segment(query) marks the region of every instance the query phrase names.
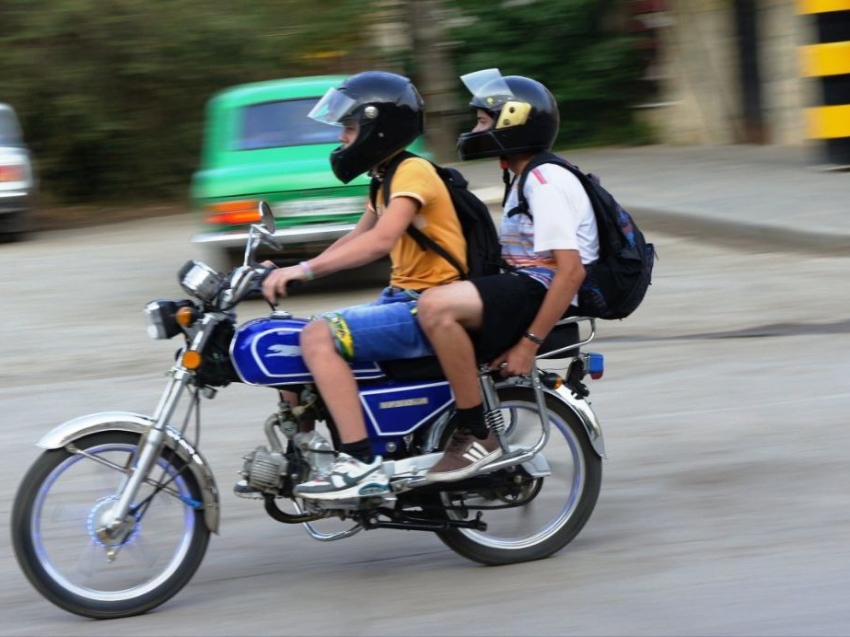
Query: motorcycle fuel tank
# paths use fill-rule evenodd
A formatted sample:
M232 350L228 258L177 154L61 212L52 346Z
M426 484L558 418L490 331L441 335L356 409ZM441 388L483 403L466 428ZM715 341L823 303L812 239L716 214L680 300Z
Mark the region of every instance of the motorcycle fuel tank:
M258 318L247 322L237 328L230 346L231 359L238 375L246 384L266 386L276 386L297 383L313 382L312 376L304 363L300 346L300 333L308 321L306 319ZM356 379L361 380L380 378L384 375L379 366L373 362L352 363L351 367Z

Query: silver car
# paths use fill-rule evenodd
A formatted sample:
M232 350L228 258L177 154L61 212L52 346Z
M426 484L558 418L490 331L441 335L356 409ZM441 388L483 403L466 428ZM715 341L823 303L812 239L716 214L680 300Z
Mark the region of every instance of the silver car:
M20 126L14 111L10 105L0 103L0 241L5 241L19 239L32 228L32 218L35 206L37 183L30 153L24 142Z

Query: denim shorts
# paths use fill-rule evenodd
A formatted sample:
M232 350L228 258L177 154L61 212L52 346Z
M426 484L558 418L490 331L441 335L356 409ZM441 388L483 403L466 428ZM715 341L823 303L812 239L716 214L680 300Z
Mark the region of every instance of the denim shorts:
M329 324L337 350L344 359L351 362L362 362L424 357L433 355L434 351L419 324L417 316L418 293L397 288L386 288L375 302L323 313L314 317Z

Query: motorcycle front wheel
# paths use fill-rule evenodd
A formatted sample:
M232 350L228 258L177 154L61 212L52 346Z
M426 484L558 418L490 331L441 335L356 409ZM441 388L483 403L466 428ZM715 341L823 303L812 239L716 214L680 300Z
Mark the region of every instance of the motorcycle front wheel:
M163 449L131 508L132 518L121 538L107 547L97 531L127 477L141 437L131 432L111 431L91 435L73 442L73 452L65 448L45 451L35 462L23 479L14 502L11 523L12 542L18 562L30 582L48 600L69 612L96 619L117 618L140 614L164 603L185 586L199 567L208 545L209 531L203 520L200 485L181 459L168 448Z
M568 544L585 526L596 504L601 487L602 473L601 459L592 448L583 427L574 413L561 402L547 395L546 402L550 431L548 442L541 452L548 465L549 475L533 478L521 468L513 472L493 474L493 488L482 488L475 491L443 491L439 497L449 519L468 519L480 513L488 528L484 531L468 528L456 528L438 533L440 538L452 550L469 559L488 565L502 565L536 560L550 556ZM532 446L540 434L541 429L539 413L532 388L506 387L498 392L509 445Z

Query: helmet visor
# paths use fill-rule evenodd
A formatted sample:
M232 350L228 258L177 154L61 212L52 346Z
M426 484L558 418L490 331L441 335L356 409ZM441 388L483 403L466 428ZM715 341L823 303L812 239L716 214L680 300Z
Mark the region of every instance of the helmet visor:
M497 67L474 72L461 76L461 80L473 96L473 103L491 105L493 109L514 97L513 93Z
M356 101L335 88L331 88L325 94L316 104L307 115L311 119L327 124L341 126L344 118L349 115Z

